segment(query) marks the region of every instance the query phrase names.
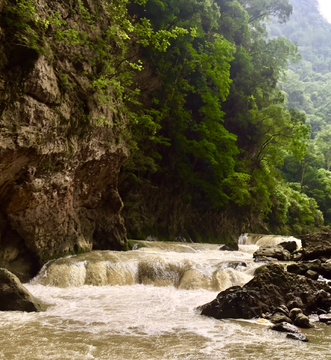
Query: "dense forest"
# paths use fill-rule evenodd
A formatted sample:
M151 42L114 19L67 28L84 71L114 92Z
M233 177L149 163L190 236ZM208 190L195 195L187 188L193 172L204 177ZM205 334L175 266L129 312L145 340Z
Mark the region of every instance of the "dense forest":
M49 12L41 17L36 13L36 2L32 0L9 0L0 18L7 37L15 37L15 46L33 59L41 55L50 57L49 45L64 52L73 65L81 80L62 70L56 74L62 94L77 94L75 101L83 104L80 118L72 126L84 137L91 128L111 126L130 147L130 156L122 168L119 178L119 191L124 203L123 215L129 238L138 239L153 236L160 239L223 242L243 232L257 232L299 235L319 228L330 223L331 181L329 176L331 153L328 144L331 133L331 125L328 121L330 84L331 50L327 43L331 28L319 13L316 0L260 0L106 0L99 6L92 0L83 0L55 3L60 12ZM89 111L87 96L99 110ZM67 5L70 9L68 16L74 20L67 21L64 9ZM112 113L111 125L106 116ZM111 26L103 19L106 14Z
M177 29L184 31L180 36L169 38L167 51L156 51L152 44L138 50L145 69L134 80L140 91L139 103L130 108L137 116L132 124L131 157L124 167L120 179L120 191L125 203L124 214L130 237L139 238L152 235L162 238L190 238L195 241L205 240L216 241L228 235L248 231L269 232L298 235L322 226L328 215L328 193L324 190L330 186L323 163L328 152L312 152L311 129L317 126L303 109L295 103L289 89L299 93L301 87L290 78L300 76L293 69L307 69L307 62L301 61L297 45L292 44L289 27L298 29L298 25L291 23L292 5L287 0L157 1L150 0L144 5L130 5L131 14L142 21L148 21L155 31L173 31ZM319 32L307 30L310 35L327 37L323 29L329 26L318 12L316 1L306 2L314 10L309 12L304 9L293 19L301 19L303 13L315 16L316 22L322 26ZM312 38L310 44L305 44L307 56L319 58L318 69L322 68L326 77L327 54L316 55L313 49L316 44ZM319 96L321 80L314 83L315 100L325 107L325 102ZM305 20L311 24L311 20L304 17L299 27L305 31ZM315 142L326 145L320 134ZM319 40L319 50L324 42ZM289 80L285 83L285 74Z
M283 177L286 181L299 183L301 191L317 201L319 208L323 213L325 224L330 224L331 218L330 167L331 153L330 149L331 131L330 115L331 111L331 103L330 99L331 91L331 45L330 41L331 31L331 25L319 13L317 0L309 0L303 1L291 0L294 9L290 19L286 24L279 24L274 21L270 24L270 33L272 37L284 36L297 44L302 60L297 63L291 63L286 73L286 78L281 81L281 89L287 93L287 108L294 108L305 116L311 128L311 139L308 143L308 147L303 159L299 161L290 156L286 157L283 172Z

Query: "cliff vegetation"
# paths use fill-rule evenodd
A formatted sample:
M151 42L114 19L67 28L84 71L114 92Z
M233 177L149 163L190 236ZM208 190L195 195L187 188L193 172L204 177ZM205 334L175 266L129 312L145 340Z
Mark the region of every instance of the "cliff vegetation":
M0 0L0 265L7 267L22 278L31 276L47 260L54 257L97 249L126 249L127 228L129 238L144 238L150 235L161 239L224 242L243 232L275 232L287 234L299 234L321 226L324 220L318 202L293 181L282 174L281 169L289 157L300 164L307 155L311 128L305 124L306 115L287 106L286 98L279 84L290 62L296 63L301 59L296 45L284 37L269 37L265 22L272 18L281 23L288 21L293 9L288 0L53 0Z

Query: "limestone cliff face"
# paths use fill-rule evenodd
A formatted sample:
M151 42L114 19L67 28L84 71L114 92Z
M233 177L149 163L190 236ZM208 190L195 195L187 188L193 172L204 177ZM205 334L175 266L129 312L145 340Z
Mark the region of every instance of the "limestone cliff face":
M88 76L92 76L95 71L83 57L72 56L74 50L53 42L52 37L47 37L44 54L15 42L15 34L10 33L2 15L0 19L0 267L6 267L24 281L28 279L38 270L42 262L54 256L98 249L119 249L125 245L126 231L120 214L123 204L117 190L118 174L121 166L128 156L128 147L122 135L126 127L126 121L124 116L114 118L114 112L107 105L99 105L92 90L86 85ZM36 1L39 15L55 10L69 22L71 15L79 25L77 13L69 11L61 2ZM0 0L0 16L4 13L9 2ZM103 119L99 123L90 119Z

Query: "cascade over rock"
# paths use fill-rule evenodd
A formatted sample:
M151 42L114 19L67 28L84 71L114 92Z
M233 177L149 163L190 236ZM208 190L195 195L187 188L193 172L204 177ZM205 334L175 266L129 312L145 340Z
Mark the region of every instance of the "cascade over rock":
M300 302L300 307L304 314L309 314L319 308L328 310L331 305L331 299L330 288L324 284L299 275L288 273L280 264L269 264L260 268L254 278L242 287L236 286L230 288L218 294L217 298L211 302L200 307L203 315L210 316L218 319L227 318L243 318L247 319L262 316L262 314L274 312L279 305L289 305L286 307L291 308L291 302L295 301L296 308Z
M126 241L126 231L120 214L123 204L117 189L118 175L121 166L128 156L128 147L123 135L127 120L120 114L115 114L115 110L97 103L94 93L88 85L88 76L93 78L96 69L90 67L87 60L92 54L81 54L74 48L57 43L52 36L47 37L44 53L17 44L15 35L8 31L6 21L0 15L0 229L0 265L14 272L21 280L26 281L40 269L42 263L53 257L96 249L121 249ZM60 19L65 18L67 22L75 21L78 28L82 25L76 11L70 11L70 2L47 2L43 0L36 2L37 17L44 19L48 14L58 12ZM0 12L5 13L9 6L16 6L14 2L0 0ZM107 26L108 19L105 15L100 26ZM97 119L104 119L103 124L96 124Z

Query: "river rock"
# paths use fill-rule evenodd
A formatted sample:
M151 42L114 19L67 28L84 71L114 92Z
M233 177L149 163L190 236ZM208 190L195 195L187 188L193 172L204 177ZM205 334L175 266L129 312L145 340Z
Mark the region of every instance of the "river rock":
M285 305L281 304L283 305L278 306L275 311L276 312L280 312L287 316L288 317L290 317L290 313L288 309Z
M323 314L319 315L319 320L320 322L327 323L331 321L331 313L326 313L328 314Z
M295 251L296 249L297 251L297 242L295 241L285 241L277 245L284 247L283 248L287 250L291 253Z
M301 341L307 342L308 340L305 335L301 333L297 327L293 325L286 322L282 322L284 323L279 323L274 325L271 329L277 331L281 332L285 332L287 333L287 337L293 339Z
M292 253L292 261L299 261L303 260L303 252L301 251L296 252Z
M319 308L328 309L331 305L331 299L330 288L324 284L307 278L302 276L286 272L280 264L268 264L261 267L253 279L242 287L236 286L228 289L218 294L215 300L200 307L201 314L219 319L226 318L250 318L259 317L268 312L273 313L278 306L290 303L291 301L295 300L297 305L299 299L302 304L301 308L305 314L309 314Z
M317 315L326 314L328 313L326 310L318 308L317 311Z
M310 328L314 326L312 325L311 325L308 317L302 313L298 313L294 321L294 325L295 325L302 328Z
M265 257L274 258L278 260L288 261L291 260L291 256L290 252L279 245L275 246L264 246L259 248L253 255L254 258L261 257Z
M289 314L289 318L290 317L292 321L294 321L298 315L303 313L301 309L299 308L295 308L291 309L291 310Z
M301 275L305 275L309 269L310 270L319 273L323 272L322 271L322 264L320 260L316 259L312 261L301 261L293 264L289 264L287 267L287 271L293 273Z
M272 316L270 319L271 322L275 324L279 323L283 323L284 322L292 324L292 320L282 312L278 312L276 311Z
M287 333L286 337L291 339L300 341L304 342L308 342L308 340L306 336L304 334L300 333Z
M269 257L263 256L257 256L257 254L254 258L254 262L261 263L266 263L264 264L269 263L276 262L277 260L277 259Z
M304 306L302 301L301 298L297 297L293 298L295 299L289 301L287 304L287 308L290 310L294 309L295 308L300 308L300 310Z
M321 265L320 273L323 277L327 279L331 279L331 264L330 262L326 262Z
M313 280L317 280L319 276L319 275L316 271L310 270L308 270L305 274L306 277L311 279Z
M226 244L222 246L221 246L219 250L224 251L238 251L239 249L239 247L237 243L233 242L233 243Z
M302 246L304 250L304 258L308 260L317 258L321 256L327 257L331 257L331 230L327 231L323 231L317 234L309 234L303 237L302 238Z
M7 270L0 268L0 311L23 311L28 312L41 311L43 307L42 303L38 300L24 287L16 276Z

